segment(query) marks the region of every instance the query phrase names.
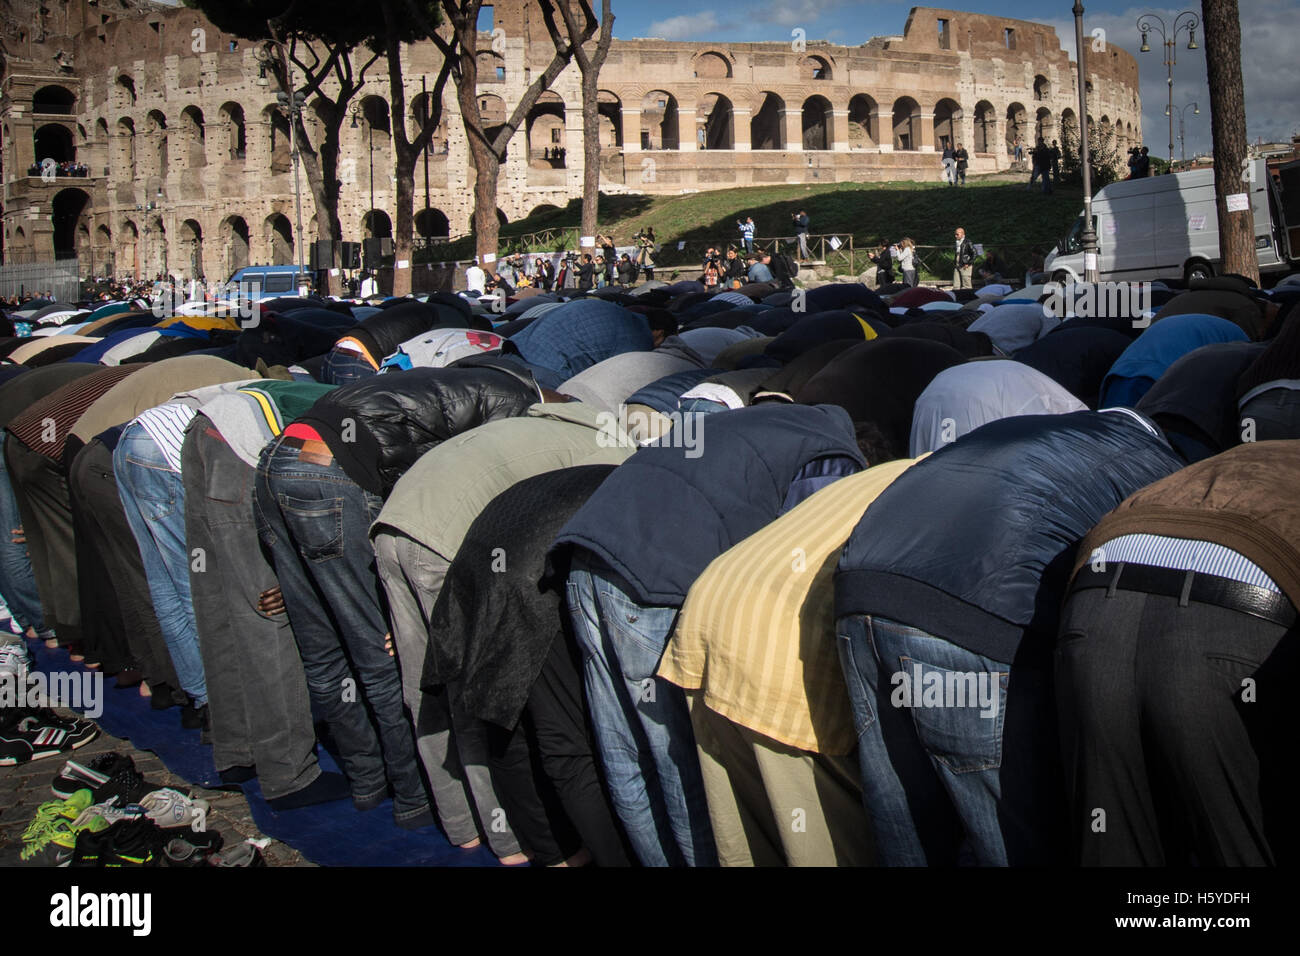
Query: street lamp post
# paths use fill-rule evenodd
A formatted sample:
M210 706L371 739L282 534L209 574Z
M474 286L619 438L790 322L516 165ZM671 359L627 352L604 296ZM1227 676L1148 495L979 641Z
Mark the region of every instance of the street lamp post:
M1166 111L1169 118L1169 140L1168 145L1171 171L1174 161L1173 108L1173 84L1172 71L1176 63L1177 38L1179 31L1186 30L1188 34L1188 50L1198 50L1195 38L1195 32L1200 23L1199 17L1189 11L1181 11L1174 19L1172 29L1168 30L1164 19L1153 13L1144 14L1136 21L1141 34L1140 52L1147 53L1151 50L1148 40L1149 33L1154 30L1160 33L1165 50L1164 64L1167 68L1168 105Z
M296 130L306 95L294 89L294 74L282 44L274 40L269 40L257 53L263 80L266 67L274 65L278 59L278 74L284 78L283 88L277 95L279 110L287 116L290 128L291 158L293 165L296 221L294 241L297 267L297 281L302 284L306 275L303 258L303 234L300 171L300 155Z
M1186 160L1185 147L1185 113L1188 108L1193 108L1194 115L1199 115L1199 104L1194 102L1185 105L1178 111L1179 117L1179 131L1180 161L1185 165Z
M1073 7L1076 36L1077 82L1079 101L1081 165L1084 208L1084 224L1081 237L1083 245L1085 268L1085 282L1094 283L1098 280L1098 255L1097 238L1093 223L1092 210L1091 173L1087 116L1087 90L1083 20L1084 8L1080 0L1075 0Z

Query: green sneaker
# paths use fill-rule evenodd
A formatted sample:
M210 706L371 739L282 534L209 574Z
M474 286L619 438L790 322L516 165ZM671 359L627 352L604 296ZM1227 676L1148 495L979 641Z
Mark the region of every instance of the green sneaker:
M83 830L95 831L108 828L108 822L98 815L85 815L84 811L92 805L93 795L89 789L80 789L65 800L50 801L41 805L22 837L21 862L66 867L71 861L76 843L77 834Z

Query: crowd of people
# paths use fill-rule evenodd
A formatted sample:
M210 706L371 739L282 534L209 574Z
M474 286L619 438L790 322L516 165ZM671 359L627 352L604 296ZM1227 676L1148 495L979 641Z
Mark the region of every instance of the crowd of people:
M554 866L1273 864L1297 851L1283 771L1300 576L1300 368L1300 276L1266 292L1235 276L1155 287L1139 315L1124 302L1000 284L970 288L969 239L956 230L954 289L848 283L784 290L756 251L709 250L700 279L509 295L501 312L484 293L511 261L470 281L471 290L367 302L304 297L265 301L255 328L221 315L157 315L125 300L63 317L63 326L0 339L0 521L0 596L16 624L0 636L0 671L27 674L38 641L142 694L201 734L226 782L254 779L277 810L350 800L358 814L388 807L400 828L438 827L453 847L487 845L503 863ZM0 763L58 754L71 724L48 710L0 707ZM317 723L325 724L342 773L320 767ZM589 253L576 268L607 277Z
M89 167L84 164L73 161L51 162L55 175L71 177L89 177ZM34 162L28 167L28 176L40 176L44 174L45 164L38 162Z

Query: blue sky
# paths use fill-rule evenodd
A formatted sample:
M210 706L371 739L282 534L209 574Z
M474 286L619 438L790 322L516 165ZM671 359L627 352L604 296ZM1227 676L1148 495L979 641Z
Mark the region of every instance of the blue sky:
M658 0L654 3L613 0L616 38L652 37L720 42L789 41L793 28L803 28L808 40L822 39L849 45L859 45L874 36L901 34L913 4L875 0L757 0L745 3L700 4L697 0ZM1300 11L1298 0L1241 0L1243 62L1249 139L1287 140L1300 129L1300 109L1295 94L1300 88L1300 58L1295 55L1295 24ZM1153 36L1153 52L1141 55L1136 19L1145 12L1159 13L1169 24L1181 9L1201 14L1198 0L1177 7L1137 6L1121 0L1085 0L1085 28L1105 28L1108 40L1139 57L1145 142L1158 156L1167 154L1168 135L1166 74L1158 36ZM1186 154L1210 150L1210 112L1203 51L1186 51L1186 33L1179 33L1180 47L1174 72L1174 108L1198 102L1201 115L1185 110ZM991 13L1052 24L1073 57L1073 0L987 0L981 3L958 2L933 5L960 11ZM1175 146L1178 150L1178 124L1175 118Z

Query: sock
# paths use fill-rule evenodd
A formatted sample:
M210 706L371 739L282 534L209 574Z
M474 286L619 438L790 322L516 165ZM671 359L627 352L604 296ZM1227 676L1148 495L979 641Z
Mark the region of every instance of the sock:
M274 810L287 810L351 798L351 790L344 775L323 771L311 784L299 790L277 798L268 799L268 803Z

